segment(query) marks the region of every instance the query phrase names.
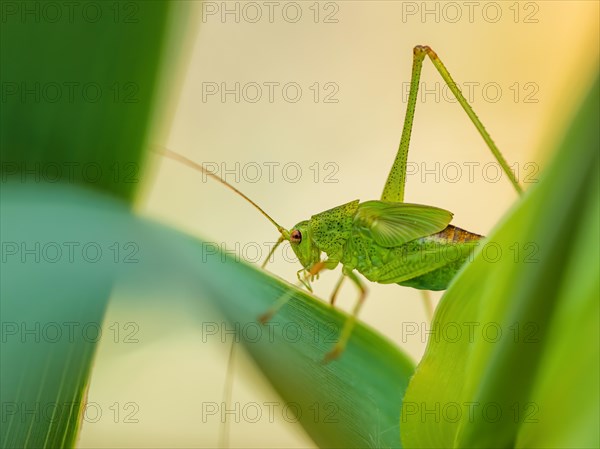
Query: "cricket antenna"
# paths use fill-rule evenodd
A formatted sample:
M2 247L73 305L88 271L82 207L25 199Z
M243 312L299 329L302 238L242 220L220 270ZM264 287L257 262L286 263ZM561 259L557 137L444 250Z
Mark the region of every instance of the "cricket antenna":
M168 157L192 168L198 170L208 176L220 182L246 200L251 204L271 222L278 230L282 235L283 239L288 239L286 238L288 231L281 226L273 219L259 206L247 196L232 185L219 176L203 167L203 166L189 159L184 156L165 148L162 148L157 151L164 156Z

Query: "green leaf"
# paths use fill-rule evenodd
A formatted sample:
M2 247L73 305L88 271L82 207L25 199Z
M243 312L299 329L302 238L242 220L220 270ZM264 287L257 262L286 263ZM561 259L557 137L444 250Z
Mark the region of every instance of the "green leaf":
M294 413L311 437L322 447L398 447L400 440L398 424L401 400L414 369L413 363L394 346L369 328L358 324L341 359L325 365L320 362L338 337L345 316L324 303L261 270L220 253L217 245L202 242L186 235L132 215L124 205L105 196L71 186L7 186L2 191L2 245L6 249L2 272L1 296L2 320L7 330L0 361L4 369L1 381L2 403L9 404L6 425L2 427L3 447L72 446L96 340L81 332L86 322L92 333L100 326L105 298L112 292L124 289L147 308L150 295L172 306L182 296L193 299L184 306L200 320L214 324L208 304L220 304L241 332L245 346L286 403L291 420ZM266 327L258 323L256 318L285 293L291 293L291 299ZM65 404L51 426L46 418L34 423L35 415L23 411ZM124 249L127 244L135 247L132 263L124 263L129 251L116 254L114 247ZM42 329L51 331L55 326L55 322L63 332L62 338L46 338ZM24 253L21 246L34 249L37 241L41 246L39 260ZM74 262L69 261L64 242L77 242ZM39 328L40 340L22 332L19 322L27 329ZM84 244L99 249L102 255L98 261L90 259L98 251L82 252ZM75 323L75 338L68 338L66 323ZM56 262L52 262L56 245L63 249L62 257ZM42 221L36 217L53 217Z
M167 23L174 6L166 2L109 2L63 5L26 1L3 3L0 33L0 77L2 88L0 123L0 165L2 189L2 247L0 305L2 333L1 426L0 447L72 447L75 443L96 343L94 333L100 326L108 299L114 286L117 267L107 259L118 234L112 213L125 214L126 203L102 199L89 204L67 189L59 200L40 201L43 192L54 184L84 184L88 187L130 201L138 187L143 150L146 146L154 108L157 101L157 83L167 35ZM93 258L99 247L105 257L97 262L69 263L70 254ZM68 213L60 207L72 200L77 207Z
M0 33L0 76L3 92L0 126L0 154L2 161L2 181L27 179L31 182L56 182L83 183L103 191L109 191L122 198L131 200L138 186L143 150L146 146L152 109L155 105L159 64L163 61L167 19L173 7L163 1L101 2L97 4L48 7L37 1L8 2L3 7L3 21ZM61 13L58 21L52 21L54 9Z
M393 345L369 328L360 324L356 326L342 356L329 364L322 364L323 358L337 340L346 316L322 301L262 271L241 263L237 263L217 251L217 246L209 245L199 275L212 292L211 297L235 325L236 329L245 329L240 334L245 347L286 403L297 404L297 410L302 412L299 421L319 447L399 447L399 417L401 401L413 369L413 363ZM290 295L289 301L268 324L269 331L261 331L256 319L284 295ZM255 332L247 332L253 328L257 328Z
M456 279L441 301L432 324L433 331L426 352L412 379L404 401L401 422L402 442L408 447L598 447L599 393L598 299L600 266L598 249L599 91L597 79L559 149L553 162L538 184L528 191L508 216L479 248L474 260Z
M0 309L2 320L2 349L0 357L2 372L0 383L2 414L0 447L73 447L79 426L92 361L107 300L111 293L116 276L116 265L107 256L115 228L110 216L112 209L126 214L126 205L105 201L88 202L67 190L60 201L43 194L44 190L4 185L1 194L2 264L0 279ZM74 214L66 205L72 201L76 207ZM102 257L97 260L99 250Z

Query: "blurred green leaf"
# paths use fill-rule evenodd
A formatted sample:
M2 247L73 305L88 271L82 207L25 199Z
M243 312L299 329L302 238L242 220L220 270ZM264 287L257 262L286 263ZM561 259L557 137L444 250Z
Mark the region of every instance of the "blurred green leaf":
M76 213L68 214L61 207L76 197L67 189L63 199L40 203L41 193L54 184L82 184L131 202L140 180L140 169L158 93L157 82L165 44L169 41L168 20L175 5L167 2L110 2L61 4L48 1L3 2L0 35L0 84L2 89L0 117L0 162L2 214L2 251L0 312L2 320L1 447L72 447L75 442L96 343L94 334L102 320L107 302L114 286L117 265L107 260L107 253L118 237L111 222L111 212L125 213L126 203L96 202L91 204L77 203L83 218ZM70 254L87 255L93 260L97 248L104 250L104 258L98 262L69 263ZM96 226L85 222L93 216ZM35 191L39 199L29 196Z
M599 280L598 192L599 168L599 89L597 80L574 120L552 164L537 185L530 189L513 210L479 249L474 260L454 282L441 301L432 324L435 333L431 336L426 352L411 381L404 401L401 422L402 442L407 447L596 447L600 444L598 425L599 419Z
M2 236L2 268L0 276L0 308L2 320L2 350L0 356L2 371L0 382L2 414L0 447L73 447L78 429L93 356L106 304L114 284L117 266L108 253L114 229L110 215L113 209L126 214L125 205L104 201L86 202L79 199L77 214L70 213L66 205L78 197L73 193L66 192L60 202L43 194L43 188L32 189L4 184L2 190L0 208Z
M147 140L152 109L155 104L158 73L166 39L166 25L173 6L161 1L104 2L89 4L55 4L50 6L38 1L3 2L0 35L0 75L2 90L0 128L0 154L3 181L29 178L29 182L55 181L84 183L131 201L140 181L140 167Z

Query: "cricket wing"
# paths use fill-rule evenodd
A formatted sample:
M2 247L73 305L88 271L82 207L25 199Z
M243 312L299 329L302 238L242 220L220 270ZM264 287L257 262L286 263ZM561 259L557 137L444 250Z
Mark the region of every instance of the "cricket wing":
M476 241L446 245L434 242L426 246L407 248L407 251L400 251L396 258L382 267L378 268L375 281L382 284L401 283L416 279L426 274L438 270L436 274L439 280L429 279L435 284L446 278L445 284L449 283L469 255L474 250L478 243ZM422 286L409 285L416 288L440 290L439 285L434 288L430 285ZM448 285L444 285L441 289L445 289Z
M450 222L453 216L451 212L435 207L417 204L380 201L367 201L359 205L355 218L355 224L360 227L371 236L376 243L384 247L395 247L416 239L437 233L445 228Z

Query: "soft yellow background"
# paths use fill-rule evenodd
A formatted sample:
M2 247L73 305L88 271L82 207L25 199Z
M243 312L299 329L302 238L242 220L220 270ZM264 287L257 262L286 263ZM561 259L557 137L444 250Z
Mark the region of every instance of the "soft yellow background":
M336 23L314 23L311 2L301 2L303 18L295 24L281 19L282 1L271 24L265 16L257 23L235 22L231 14L225 24L216 16L203 16L200 5L192 27L189 58L181 68L179 96L172 99L173 124L160 144L200 162L258 164L265 170L256 184L242 178L237 185L286 228L321 211L357 198L364 200L379 198L399 141L406 104L403 92L410 78L413 45L428 44L438 53L458 83L478 83L472 105L511 165L534 162L543 168L551 148L598 65L598 2L590 1L498 2L503 17L496 24L484 19L481 12L493 2L477 2L471 24L465 3L427 2L427 9L440 8L439 22L433 14L402 17L403 8L423 8L423 2L337 1ZM107 322L135 320L149 336L157 319L172 331L161 339L154 336L125 351L104 340L100 348L88 398L105 406L132 401L139 405L138 424L115 423L108 419L83 425L80 447L215 447L218 442L219 421L200 422L200 403L204 400L220 401L227 362L228 345L203 345L196 322L181 312L126 309L114 305L109 311ZM484 181L480 167L494 159L458 104L430 96L418 102L409 160L433 169L435 162L460 164L463 178L455 183L411 176L407 180L406 201L435 205L455 212L454 224L487 235L517 197L505 178L496 184ZM146 188L139 205L140 212L253 258L253 246L275 241L278 232L250 206L223 187L170 160L155 159L156 178ZM403 336L402 322L416 323L422 330L427 320L419 293L409 288L369 284L369 297L360 318L393 340L417 361L425 349L425 336ZM301 428L287 423L278 415L275 423L267 422L231 424L231 447L311 447ZM204 83L297 82L304 92L299 103L285 103L278 88L272 104L264 97L259 103L220 101L218 94L202 102L202 87ZM238 352L233 401L262 403L275 398L250 362ZM314 103L309 86L331 82L339 86L336 104ZM284 261L280 251L269 270L292 282L300 266ZM443 82L429 61L425 61L422 80L427 88L441 90ZM317 296L327 298L338 274L326 273L315 286ZM300 165L303 174L297 183L286 182L280 168L288 162ZM480 86L496 82L503 91L497 102L485 101ZM349 308L357 294L349 283L341 291L340 307ZM323 183L324 163L337 163L336 183ZM535 103L524 102L525 82L536 85ZM264 162L278 162L274 182L269 182ZM474 182L469 182L465 162L478 162ZM322 179L315 183L310 167L317 162ZM461 7L462 19L450 24L456 10L453 5ZM334 9L323 2L319 6L322 17ZM514 83L521 85L519 101L514 102ZM537 23L523 23L530 12ZM515 8L521 16L515 24Z

